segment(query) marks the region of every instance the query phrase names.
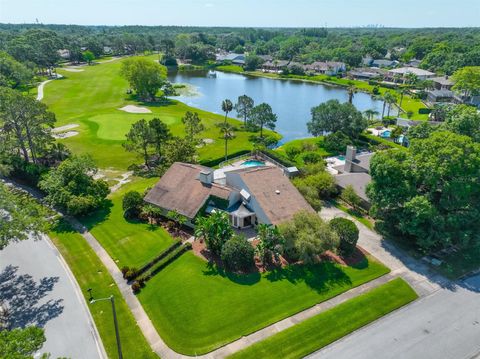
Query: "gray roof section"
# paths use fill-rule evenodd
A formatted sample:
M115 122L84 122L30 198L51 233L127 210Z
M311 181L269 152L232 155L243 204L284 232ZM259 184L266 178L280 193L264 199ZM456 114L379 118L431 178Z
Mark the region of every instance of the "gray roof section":
M366 194L367 185L371 182L371 177L368 173L364 173L360 172L361 173L345 173L335 176L336 183L342 188L346 188L347 186L351 185L357 194L364 200L368 202L369 200Z

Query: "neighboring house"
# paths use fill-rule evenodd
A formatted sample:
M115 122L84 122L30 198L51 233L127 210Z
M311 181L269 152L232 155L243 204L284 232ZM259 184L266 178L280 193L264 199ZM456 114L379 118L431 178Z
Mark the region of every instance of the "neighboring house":
M431 104L440 103L453 103L457 102L456 96L454 92L450 90L446 89L437 89L429 91L428 90L427 97L427 102Z
M406 65L407 67L411 67L418 68L420 65L422 61L417 59L413 59L409 61Z
M383 68L387 68L395 67L397 66L399 62L395 60L381 59L376 59L372 61L370 65L372 67Z
M217 54L216 57L216 61L219 62L231 62L232 64L244 66L245 64L245 55L243 54L229 53L227 54Z
M454 82L447 76L442 76L438 77L434 77L428 80L432 81L434 86L436 90L451 90L454 84Z
M57 51L57 52L62 59L69 60L70 58L70 51L67 49L61 49Z
M369 173L370 169L370 161L374 153L371 153L356 155L356 148L348 145L345 157L345 164L333 168L339 173L335 175L335 180L338 186L343 189L350 185L352 187L362 200L362 207L367 209L370 207L370 203L366 193L367 186L371 181L371 177Z
M346 72L346 67L345 63L341 62L328 61L326 62L315 62L311 64L305 66L305 71L310 72L317 74L324 74L330 76L334 76L342 72Z
M236 169L224 173L221 183L215 182L214 170L203 166L185 163L174 163L144 198L146 202L161 208L164 215L169 211L174 210L188 218L187 226L194 227L194 218L218 210L226 211L229 215L232 226L239 228L247 228L261 223L277 225L292 218L294 214L302 210L314 211L280 168L273 166L264 166Z
M103 54L107 54L105 55L111 54L113 53L113 49L109 46L104 46L103 49Z
M425 70L413 67L400 67L402 68L392 69L388 71L387 70L386 78L390 80L394 81L397 76L400 76L405 82L407 74L412 74L416 75L419 80L425 80L433 78L435 75L435 73Z
M272 60L274 61L269 61L265 62L262 66L262 71L265 72L270 72L279 73L286 69L289 64L289 61L281 60Z
M353 70L349 71L348 75L353 78L355 79L364 80L368 80L380 78L385 74L385 70L382 70L378 68L373 68L369 67L367 68L357 68Z

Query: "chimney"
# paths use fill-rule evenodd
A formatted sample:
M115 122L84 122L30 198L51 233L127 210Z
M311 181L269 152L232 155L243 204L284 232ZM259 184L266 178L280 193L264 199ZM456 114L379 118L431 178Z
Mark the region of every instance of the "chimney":
M202 170L199 174L199 179L203 184L208 185L212 184L213 182L213 171L209 170Z
M345 162L344 171L347 172L352 172L353 162L355 161L356 157L356 147L352 146L347 146L346 154L345 158Z

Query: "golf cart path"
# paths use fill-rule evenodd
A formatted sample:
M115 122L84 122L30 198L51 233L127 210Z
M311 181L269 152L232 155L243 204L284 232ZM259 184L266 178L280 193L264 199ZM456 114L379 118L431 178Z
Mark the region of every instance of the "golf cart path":
M58 76L52 79L43 81L39 84L37 90L37 101L42 101L43 99L43 94L45 86L45 85L54 80L57 80L62 78L63 76L59 74L56 75Z

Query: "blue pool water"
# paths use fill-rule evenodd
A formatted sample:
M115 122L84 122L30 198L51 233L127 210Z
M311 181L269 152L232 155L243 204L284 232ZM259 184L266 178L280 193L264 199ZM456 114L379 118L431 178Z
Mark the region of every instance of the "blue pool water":
M336 157L338 158L337 159L344 161L345 160L345 156L341 155L340 155Z
M382 138L390 138L391 136L391 131L389 130L382 132L381 135Z
M244 162L243 161L242 166L248 167L265 166L265 163L261 161L255 160L248 160Z

